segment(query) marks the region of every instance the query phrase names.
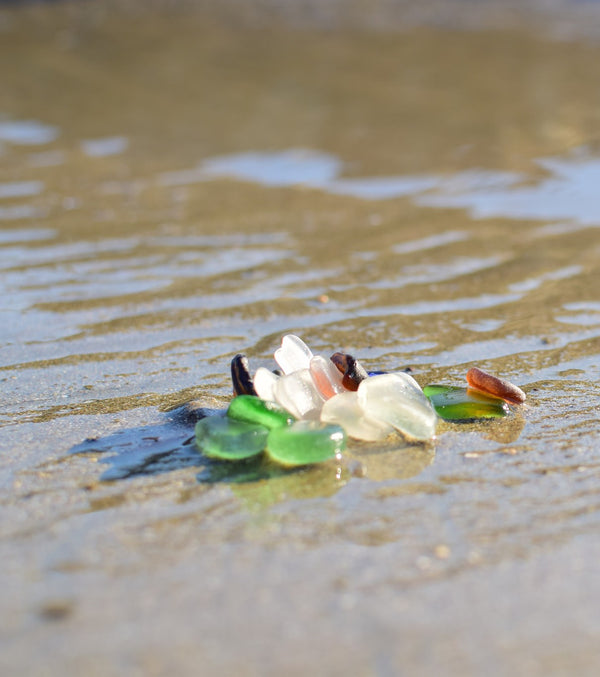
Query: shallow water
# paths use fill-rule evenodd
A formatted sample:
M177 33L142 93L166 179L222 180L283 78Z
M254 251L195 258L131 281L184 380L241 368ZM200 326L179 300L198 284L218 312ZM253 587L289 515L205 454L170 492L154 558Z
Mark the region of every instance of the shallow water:
M599 650L600 455L597 442L600 360L599 200L600 48L588 24L579 34L559 14L534 27L494 30L464 22L436 28L414 21L379 33L340 25L249 22L184 6L167 12L58 4L0 11L0 381L0 448L3 674L199 674L215 674L500 675L597 674ZM411 369L418 382L462 385L467 368L477 364L522 386L529 399L510 418L471 425L440 423L434 444L352 445L342 462L282 474L263 464L229 468L205 461L189 442L191 423L172 409L192 399L207 408L223 408L230 397L229 361L236 352L247 352L253 367L268 366L283 333L300 334L317 353L352 352L370 369Z

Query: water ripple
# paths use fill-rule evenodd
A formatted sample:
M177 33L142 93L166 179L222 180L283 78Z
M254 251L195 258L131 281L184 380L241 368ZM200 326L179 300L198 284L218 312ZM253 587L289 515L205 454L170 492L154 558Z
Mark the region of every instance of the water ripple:
M10 143L20 145L41 145L49 143L55 140L59 135L59 131L56 127L33 120L17 120L9 121L0 119L0 141L4 141Z

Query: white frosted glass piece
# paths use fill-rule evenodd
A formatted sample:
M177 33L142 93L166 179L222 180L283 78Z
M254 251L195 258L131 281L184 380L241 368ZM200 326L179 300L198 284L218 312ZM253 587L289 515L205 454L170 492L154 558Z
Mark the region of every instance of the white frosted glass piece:
M382 440L392 433L394 429L390 424L370 419L364 413L359 405L357 392L346 391L331 398L325 402L321 411L321 422L334 423L343 427L348 436L361 440L372 441Z
M312 358L313 354L306 344L297 336L291 334L283 336L281 347L275 351L274 357L284 374L288 374L301 369L308 369Z
M275 401L290 413L297 418L318 418L324 401L314 385L312 378L308 369L302 369L291 374L285 375L279 378L276 382L274 390Z
M331 360L322 356L316 355L310 361L310 370L313 381L317 389L325 399L329 399L335 395L346 391L342 383L343 376Z
M429 439L434 436L437 417L433 408L416 381L407 374L400 372L369 377L360 383L357 393L359 406L368 417L391 425L410 438L421 440Z
M255 391L261 399L269 401L275 401L275 395L274 390L276 382L279 377L274 373L263 367L259 367L256 372L253 381Z

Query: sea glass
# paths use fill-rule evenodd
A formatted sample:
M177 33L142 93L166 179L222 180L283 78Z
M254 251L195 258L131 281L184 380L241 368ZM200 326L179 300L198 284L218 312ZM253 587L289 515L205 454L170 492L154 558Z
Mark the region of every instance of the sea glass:
M281 347L276 350L274 354L275 360L285 375L301 369L308 369L312 358L313 354L306 344L297 336L290 334L283 337Z
M317 390L308 369L302 369L290 374L282 376L276 381L274 391L275 401L296 418L318 418L324 399Z
M393 432L393 427L387 423L370 419L365 415L359 405L357 392L346 391L331 398L325 402L321 411L321 421L340 425L346 432L348 436L356 439L368 441L375 441L383 439Z
M467 372L466 377L467 383L471 388L491 396L501 398L514 404L521 404L525 402L526 398L526 394L517 386L505 380L490 374L474 366Z
M275 384L279 376L278 376L264 367L259 367L256 372L254 378L254 386L257 396L266 401L275 401L275 396L274 392Z
M343 376L342 383L347 390L356 391L360 382L368 377L368 373L360 363L351 355L345 353L337 352L331 356L331 360Z
M234 396L243 394L252 395L256 395L249 369L249 364L248 359L245 355L240 353L235 356L231 362L231 372Z
M361 382L358 388L358 402L363 412L370 418L391 425L409 438L417 440L425 440L434 436L437 416L431 404L424 394L417 382L408 374L401 372L369 377Z
M331 360L317 354L310 361L310 372L314 383L321 396L328 399L339 393L343 393L345 389L342 382L343 376Z
M233 419L262 425L269 429L287 425L293 422L293 418L289 413L274 402L262 400L258 397L249 395L240 395L231 401L227 411L227 416Z
M227 460L238 460L252 457L262 452L266 446L269 430L264 426L236 420L229 417L211 416L197 422L195 427L196 445L206 457Z
M305 465L324 461L334 458L346 448L346 434L340 426L313 421L298 421L289 426L276 428L270 431L267 442L267 450L271 458L284 465L289 466Z
M436 412L441 418L451 421L464 421L478 419L500 418L510 414L510 409L506 402L502 399L491 396L469 388L439 385L428 385L422 390L431 402Z

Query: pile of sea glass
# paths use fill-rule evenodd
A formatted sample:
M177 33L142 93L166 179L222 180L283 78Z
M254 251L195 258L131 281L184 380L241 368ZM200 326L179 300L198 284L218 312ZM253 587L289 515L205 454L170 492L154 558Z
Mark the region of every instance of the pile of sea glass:
M279 464L291 466L315 463L339 456L346 447L348 437L368 441L382 440L395 433L411 441L425 441L434 438L438 418L460 421L507 416L510 410L505 400L520 404L526 397L520 389L474 368L467 376L470 388L430 384L423 389L408 373L367 373L352 356L336 353L329 358L313 354L301 338L287 334L274 354L280 373L260 367L251 379L245 356L237 355L231 364L235 396L224 416L211 416L198 421L195 431L197 447L208 457L230 460L248 459L264 452ZM518 391L514 399L505 396L500 386Z

